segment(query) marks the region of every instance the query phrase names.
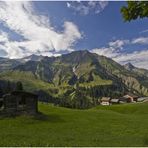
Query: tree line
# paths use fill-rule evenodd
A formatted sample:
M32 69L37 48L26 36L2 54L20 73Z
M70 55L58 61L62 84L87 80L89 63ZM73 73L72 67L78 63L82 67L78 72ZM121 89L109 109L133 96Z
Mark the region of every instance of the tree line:
M54 93L55 92L51 93L53 91L46 92L43 90L35 90L34 93L36 93L38 96L38 100L41 102L49 103L53 103L55 105L71 108L76 108L81 109L90 108L99 104L101 97L109 97L114 98L122 95L123 94L124 94L126 88L122 85L120 84L106 85L88 86L79 86L79 83L73 86L75 87L67 88L66 88L65 92L61 94L56 96L55 98ZM6 81L0 81L0 96L1 98L3 94L10 93L11 91L20 90L18 91L23 90L23 87L22 82L19 81L15 83L14 82Z

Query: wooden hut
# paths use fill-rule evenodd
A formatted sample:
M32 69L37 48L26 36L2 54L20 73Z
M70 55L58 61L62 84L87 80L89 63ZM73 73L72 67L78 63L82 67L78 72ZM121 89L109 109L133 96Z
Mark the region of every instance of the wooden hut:
M34 114L38 112L38 96L32 93L23 91L14 91L9 94L7 94L3 96L4 112L11 113L15 113L13 114L18 113L25 112L29 114Z

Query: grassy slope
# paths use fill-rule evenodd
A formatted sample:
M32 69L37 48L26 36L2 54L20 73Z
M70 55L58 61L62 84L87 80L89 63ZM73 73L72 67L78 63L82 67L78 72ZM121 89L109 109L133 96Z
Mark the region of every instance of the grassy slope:
M36 78L35 77L31 72L27 72L15 71L8 71L10 72L5 72L0 74L0 80L6 80L6 81L8 80L14 82L21 81L23 84L24 89L29 91L36 90L40 89L47 90L52 87L53 87L53 85L42 81Z
M25 90L30 91L34 91L42 89L43 90L47 92L49 92L49 90L53 90L57 89L59 90L59 94L61 94L69 88L71 88L74 86L71 86L66 83L64 85L64 82L61 86L57 86L57 87L50 83L48 83L36 78L35 77L31 72L17 71L10 71L6 72L0 73L0 80L4 80L9 81L7 80L14 82L21 81ZM104 85L108 85L112 84L112 81L110 80L104 80L98 77L94 77L95 79L96 80L88 83L84 82L86 83L81 83L80 86L87 86ZM59 95L57 94L53 94L52 92L52 95Z
M39 109L45 116L42 120L39 118L34 119L30 117L22 116L21 117L0 119L0 146L148 146L148 104L146 103L144 104L137 104L122 105L108 106L99 106L95 108L87 110L75 110L57 107L50 105L39 104Z

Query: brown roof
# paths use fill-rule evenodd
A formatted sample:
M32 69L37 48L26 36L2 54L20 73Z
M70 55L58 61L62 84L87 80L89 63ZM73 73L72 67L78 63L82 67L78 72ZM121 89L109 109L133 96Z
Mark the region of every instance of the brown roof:
M129 97L133 98L137 98L139 97L133 94L128 94L122 97L126 98L130 98Z
M127 99L133 97L129 95L125 95L125 96L122 97L125 98Z
M139 97L138 96L134 94L129 92L129 93L126 94L129 96L135 98Z

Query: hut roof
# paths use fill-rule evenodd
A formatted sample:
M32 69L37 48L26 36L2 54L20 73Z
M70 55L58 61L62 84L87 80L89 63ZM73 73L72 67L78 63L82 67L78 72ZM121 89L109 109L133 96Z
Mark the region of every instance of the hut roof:
M31 97L35 98L39 97L35 94L30 92L22 91L15 91L11 92L12 95L21 96Z

